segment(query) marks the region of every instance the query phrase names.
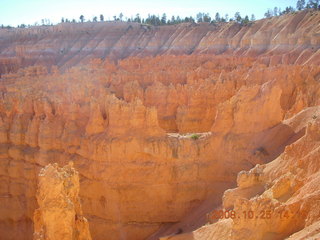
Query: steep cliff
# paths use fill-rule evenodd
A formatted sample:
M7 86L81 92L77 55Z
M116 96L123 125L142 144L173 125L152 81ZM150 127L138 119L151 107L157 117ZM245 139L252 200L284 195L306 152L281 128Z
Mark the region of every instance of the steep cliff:
M313 117L302 117L305 109L315 109L320 103L319 35L319 12L305 12L258 21L252 25L241 27L235 23L216 26L207 24L166 26L157 28L125 23L104 23L64 24L47 28L43 27L9 31L2 35L0 47L0 65L2 73L15 70L0 77L0 234L5 239L33 239L33 213L38 207L36 199L38 173L41 168L53 163L65 165L71 160L79 173L80 183L79 195L84 215L88 220L92 239L128 239L132 240L153 239L179 232L192 231L206 223L206 214L215 208L221 206L223 194L227 189L236 187L238 173L243 170L248 171L259 163L266 170L276 160L285 174L289 169L281 160L290 146L304 140L306 120L312 122ZM224 202L228 208L241 208L241 203L237 204L237 196L252 193L250 172L241 175L238 189L225 193ZM224 233L238 230L243 233L243 222L235 223L228 221ZM307 227L313 229L311 225L302 225L302 220L285 231L286 236ZM312 171L303 172L303 181L319 170L317 165L312 165ZM280 176L271 176L263 185L270 186ZM225 222L218 222L213 231L218 234ZM21 43L20 60L13 49ZM266 175L279 171L275 165ZM223 42L225 50L215 51ZM254 204L247 195L247 206ZM242 184L246 175L249 183ZM312 138L309 144L316 144L316 140ZM264 236L265 230L261 229L260 236ZM316 215L310 224L317 221ZM241 187L248 188L243 193ZM278 234L282 229L274 229Z

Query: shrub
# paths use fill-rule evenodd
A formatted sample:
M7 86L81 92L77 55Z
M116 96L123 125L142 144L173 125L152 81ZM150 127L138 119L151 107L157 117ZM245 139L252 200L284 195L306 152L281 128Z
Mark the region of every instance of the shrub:
M190 138L193 138L191 139L195 140L199 139L200 135L198 134L192 134Z

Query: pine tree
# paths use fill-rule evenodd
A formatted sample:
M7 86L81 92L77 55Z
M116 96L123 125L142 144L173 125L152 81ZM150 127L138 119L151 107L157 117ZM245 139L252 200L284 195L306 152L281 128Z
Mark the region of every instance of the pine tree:
M227 23L229 20L229 15L227 14L225 14L225 19Z
M249 23L249 18L247 14L243 20L242 18L241 24L244 25L245 25Z
M209 13L207 13L203 15L203 21L206 22L211 22L211 18Z
M318 4L320 4L320 0L309 0L308 5L307 3L307 8L312 8L316 10L316 9L320 9L320 5Z
M103 23L104 19L104 15L102 14L100 14L100 21L102 21Z
M270 9L268 9L266 13L263 15L267 18L273 17L273 11Z
M253 14L252 13L250 20L252 22L256 21L255 15Z
M185 20L185 22L188 22L195 23L195 19L191 16L190 17L186 17Z
M239 24L240 22L241 24L242 18L240 14L240 12L236 12L234 18L235 18L235 22L236 20Z
M296 10L300 10L299 11L304 9L305 7L305 0L298 0L297 3L296 8L298 9Z
M283 14L286 14L291 13L295 11L293 7L291 5L290 7L286 7L286 8L283 12Z
M171 19L171 24L175 24L176 22L175 16L172 16Z
M215 21L220 22L221 21L220 14L217 12L215 16Z
M200 23L198 22L203 22L203 16L204 14L200 12L196 15L197 22Z
M80 19L81 23L85 22L84 21L84 16L82 15L81 14Z
M165 13L163 13L161 20L161 24L164 25L167 23L167 17Z
M176 23L178 23L178 24L182 22L181 18L179 17L181 16L177 16Z
M135 15L137 16L135 17L134 22L141 23L140 13L139 15L139 13Z
M124 15L122 14L124 13L120 13L119 16L120 21L122 21Z

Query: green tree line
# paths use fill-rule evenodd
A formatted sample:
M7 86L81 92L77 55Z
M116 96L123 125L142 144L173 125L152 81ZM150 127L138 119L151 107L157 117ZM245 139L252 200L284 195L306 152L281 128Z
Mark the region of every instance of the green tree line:
M143 18L138 14L131 18L124 17L123 13L113 16L113 21L122 21L133 22L157 26L166 25L171 25L183 23L196 23L207 22L213 24L223 22L229 22L233 21L238 23L242 25L246 25L256 20L254 13L250 17L247 15L243 17L241 16L240 12L236 12L233 17L232 15L230 18L228 14L222 15L217 12L211 17L209 13L201 12L197 13L195 18L191 16L183 18L179 16L174 16L168 17L164 12L161 17L160 15L148 14L147 18ZM287 7L283 10L281 8L275 7L273 9L269 9L265 12L264 17L268 18L276 16L279 16L307 9L320 10L320 0L298 0L296 4L296 8L291 6ZM96 15L91 19L86 19L84 15L80 15L79 20L73 19L71 20L67 18L61 17L61 23L70 23L99 22L104 22L105 18L103 14L100 14L99 19ZM42 19L40 24L36 23L33 25L26 25L24 24L18 25L18 28L25 28L33 26L37 26L41 25L46 26L53 25L49 19ZM5 26L2 24L0 28L5 28L9 29L14 27L9 26Z

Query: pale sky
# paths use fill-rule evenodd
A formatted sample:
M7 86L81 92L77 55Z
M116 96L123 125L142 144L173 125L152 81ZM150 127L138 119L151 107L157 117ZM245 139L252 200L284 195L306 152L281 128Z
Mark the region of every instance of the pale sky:
M41 19L50 19L53 24L60 22L62 17L72 20L73 18L78 21L80 15L84 15L85 19L91 19L95 16L99 17L100 13L105 16L105 20L112 19L114 15L118 15L122 12L127 17L135 16L138 12L142 17L146 17L149 13L161 16L165 12L169 18L173 15L182 17L191 16L195 17L198 12L209 13L212 18L217 11L222 16L229 13L229 17L233 17L235 12L240 11L242 18L246 15L250 16L254 13L257 19L262 18L268 8L280 7L283 11L288 6L296 7L296 0L213 0L138 0L134 1L126 0L59 0L0 0L0 24L15 26L22 24L33 24L37 22L41 25Z

